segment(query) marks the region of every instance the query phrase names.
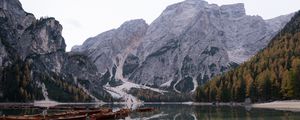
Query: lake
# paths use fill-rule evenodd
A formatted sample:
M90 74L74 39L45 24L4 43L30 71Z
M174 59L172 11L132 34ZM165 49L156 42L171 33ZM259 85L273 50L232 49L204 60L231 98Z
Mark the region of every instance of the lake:
M140 107L149 107L156 108L156 110L152 112L138 113L131 113L126 119L131 120L129 119L140 120L209 120L207 119L213 120L217 119L222 120L233 120L231 119L241 120L245 119L246 120L254 119L265 120L300 120L300 112L283 111L279 110L264 109L250 108L241 107L219 106L202 106L198 105L176 104L145 104ZM49 109L25 108L20 109L6 108L0 107L0 116L7 115L13 115L36 114L48 114L65 111L63 110L53 109ZM70 106L74 107L74 106L82 108L83 107L111 108L115 110L124 107L119 104L107 104L103 105L93 104L65 104L60 106L61 108L65 108Z

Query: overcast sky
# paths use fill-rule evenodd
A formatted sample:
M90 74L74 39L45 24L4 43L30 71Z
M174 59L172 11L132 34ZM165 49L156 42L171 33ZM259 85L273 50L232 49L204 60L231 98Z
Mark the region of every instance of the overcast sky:
M95 36L100 33L111 29L119 27L122 23L128 20L141 18L145 20L149 24L156 18L160 15L163 10L169 5L179 2L184 0L20 0L22 4L25 11L32 13L38 18L44 16L55 17L63 26L63 35L65 39L67 46L67 51L69 51L72 46L82 44L87 38ZM300 9L300 0L206 0L210 3L214 3L219 5L237 3L245 3L246 13L250 15L259 15L266 19L272 18L281 15L287 14L296 11Z

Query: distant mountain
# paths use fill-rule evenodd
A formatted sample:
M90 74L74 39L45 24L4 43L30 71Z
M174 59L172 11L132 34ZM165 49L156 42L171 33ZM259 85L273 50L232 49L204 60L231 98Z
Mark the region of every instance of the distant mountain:
M99 99L110 100L110 95L102 89L102 84L98 79L100 76L96 67L86 56L78 53L66 53L65 50L66 45L64 39L61 34L62 26L53 18L42 18L37 21L33 14L24 11L21 4L18 0L1 0L0 3L0 79L0 102L27 102L37 100L54 100L63 102L94 101Z
M300 99L300 30L300 12L297 12L291 20L271 41L266 48L265 48L253 57L248 61L242 64L235 69L215 78L206 84L198 88L196 93L196 97L198 101L243 101L247 98L251 98L252 101L267 101L287 99Z
M187 0L183 2L169 6L149 27L147 32L137 50L136 56L140 59L140 66L130 75L129 79L136 83L157 87L167 87L179 92L187 92L194 91L198 85L202 84L209 80L212 76L222 73L234 67L248 59L258 51L266 46L270 39L290 18L290 16L286 16L277 23L277 27L271 27L272 21L266 21L258 16L249 16L245 14L244 4L237 4L218 6L214 4L210 4L201 0Z
M127 84L132 84L151 87L179 93L187 93L194 92L198 85L202 85L214 76L227 71L237 66L247 60L268 44L271 39L290 19L293 14L282 16L268 20L264 20L259 16L250 16L245 14L244 4L236 4L219 6L215 4L210 4L201 0L187 0L176 4L168 6L158 18L148 26L143 20L134 20L125 22L121 27L100 34L87 40L80 46L73 47L72 52L79 52L85 54L94 62L101 73L106 75L106 77L102 77L101 81L106 81L106 87L113 89L113 87L122 86L122 88ZM132 88L128 86L126 92ZM112 94L119 93L115 90ZM140 89L140 86L134 88Z

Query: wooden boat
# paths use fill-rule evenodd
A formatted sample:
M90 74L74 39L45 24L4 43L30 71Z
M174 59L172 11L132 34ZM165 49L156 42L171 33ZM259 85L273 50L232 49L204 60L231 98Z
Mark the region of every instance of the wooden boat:
M72 120L74 119L86 117L94 114L101 113L107 113L112 112L112 109L102 109L98 110L84 110L76 111L72 111L61 113L51 115L47 115L46 118L53 119L63 119L68 120L68 119Z
M100 113L92 115L91 116L91 120L97 120L112 119L123 119L128 116L131 111L130 109L121 109L121 110L114 112L104 113Z
M73 116L63 117L55 118L58 120L87 120L85 119L89 116L83 115L79 115L77 116Z
M100 109L98 110L87 110L71 111L60 113L55 114L51 115L46 115L44 116L39 114L35 115L14 116L6 116L0 117L0 120L54 120L52 119L59 120L85 120L86 118L90 118L93 120L113 119L117 119L124 118L129 115L129 113L132 111L129 109L122 109L118 111L114 112L112 112L112 109Z
M138 112L150 112L155 110L155 108L139 108L134 111Z
M6 116L8 117L4 117L0 118L0 120L42 120L42 118L33 117L23 116Z

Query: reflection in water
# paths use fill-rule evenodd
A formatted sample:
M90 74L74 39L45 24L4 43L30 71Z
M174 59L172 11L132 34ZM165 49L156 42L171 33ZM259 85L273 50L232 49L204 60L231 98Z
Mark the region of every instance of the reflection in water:
M168 114L164 114L162 111L162 113L154 115L150 117L146 118L143 119L145 120L149 120L162 117L165 116L169 115Z
M189 114L193 117L193 120L197 120L196 115L193 113Z
M173 120L176 120L178 116L182 115L180 114L182 113L178 113L174 116Z
M247 120L256 119L267 120L271 119L272 120L284 120L291 119L300 120L300 112L278 111L277 110L261 109L251 108L253 109L242 107L234 107L224 106L220 107L212 106L204 106L182 105L179 104L175 105L169 105L163 104L165 105L161 105L147 104L149 105L144 105L144 107L154 107L158 109L158 111L148 113L136 114L132 114L129 116L133 119L145 118L149 118L149 120L161 120L159 119L168 120L206 120L211 119L222 120L226 119L227 120L237 119L238 120L242 119ZM151 118L150 119L151 115L155 115L158 114L166 114L163 116L158 117L160 118Z
M131 118L130 116L124 119L129 120L150 120L159 119L163 117L168 115L169 114L165 114L163 111L162 113L151 115L153 116L144 117L140 116L139 118Z
M135 112L131 114L125 119L132 120L206 120L211 119L222 120L226 119L227 120L237 119L238 120L242 119L247 120L256 119L265 120L269 119L274 120L287 120L289 119L300 120L300 112L279 111L275 110L250 108L246 107L234 107L224 106L220 107L212 106L196 106L192 105L174 104L146 104L141 107L151 107L157 109L157 110L150 112L145 112L139 113ZM39 109L17 109L19 110L13 109L0 109L0 116L5 115L13 115L36 114L50 114L60 112L64 110L60 110L46 109L47 110ZM74 105L67 104L59 107L66 107L71 106L91 108L107 108L118 109L125 106L123 106L120 104L108 104L99 106L94 104L72 104Z

